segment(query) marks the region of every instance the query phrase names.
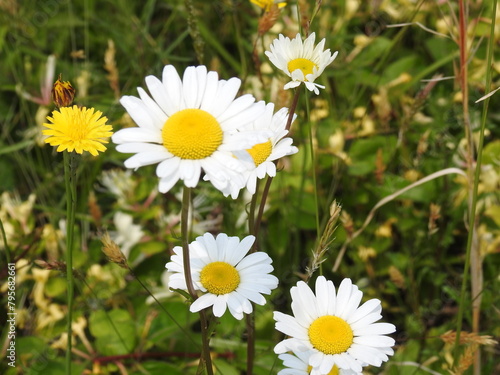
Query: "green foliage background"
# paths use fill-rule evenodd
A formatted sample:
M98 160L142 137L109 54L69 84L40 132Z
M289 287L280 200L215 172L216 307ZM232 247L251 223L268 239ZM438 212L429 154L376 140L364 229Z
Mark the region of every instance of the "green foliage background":
M309 28L340 54L318 81L327 87L318 95L302 92L291 135L300 153L286 159L271 188L258 247L271 256L280 285L265 307L256 307L257 351L255 374L275 374L281 365L271 349L282 337L273 329L272 310L290 312L289 288L301 279L317 240L316 208L323 228L334 198L342 207L342 217L320 272L338 284L345 276L352 279L368 297L382 300L385 321L396 324L396 355L380 369L368 369L370 373L404 374L447 373L453 359L452 346L444 344L439 335L455 329L466 247L467 185L462 176L446 175L415 188L380 208L364 231L350 243L337 271L332 270L343 244L360 228L373 206L388 195L431 173L451 167L466 170L463 111L460 97L458 32L454 19L459 12L456 2L417 1L323 1ZM242 91L276 104L276 109L290 105L292 93L281 90L287 78L271 66L263 52L279 32L293 37L307 23L296 22L298 9L307 22L315 11L316 1L290 1L263 37L256 35L261 11L246 0L193 1L158 0L80 1L52 0L29 3L10 0L0 2L0 190L3 194L0 220L13 231L7 249L1 244L1 262L18 262L17 313L17 368L3 367L4 374L64 374L64 352L57 343L65 328L65 275L61 270L39 271L63 258L64 238L57 232L66 213L62 157L40 141L41 124L53 108L51 102L37 103L24 95L40 96L40 81L44 79L48 55L56 56L56 71L77 88L76 104L101 110L116 130L131 124L118 100L121 95L137 95L136 86L145 87L144 76L160 76L164 64L174 64L179 72L201 62L225 79L236 76L243 80ZM162 305L175 317L177 325L157 304L145 304L148 294L132 275L105 260L98 235L104 229L117 231L113 217L118 210L130 214L145 234L129 255L135 273L153 292L167 291L160 279L173 246L179 245L180 184L166 195L157 194L154 167L141 168L129 177L133 187L121 198L102 185L102 171L121 169L127 156L116 152L111 142L106 152L95 159L86 154L78 170L79 174L75 268L78 275L74 318L81 318L83 336L77 336L74 374L195 374L199 339L196 315L190 314L180 295L162 299ZM490 99L478 203L478 244L482 273L479 335L499 336L500 161L498 93ZM499 25L492 36L489 30L492 12L490 1L468 1L469 75L469 102L473 136L477 138L483 102L474 102L499 85L500 64L486 65L487 42L493 37L496 48L500 41ZM249 197L232 201L201 181L194 194L202 198L194 218L200 225L217 218L209 230L242 237L247 234L244 219ZM245 324L224 315L212 343L216 365L220 374L238 374L245 369ZM482 374L498 372L498 346L481 346ZM26 214L13 215L8 209L11 196L25 202L32 193L37 198ZM472 331L472 297L466 297L464 331ZM317 159L311 162L309 135L311 125ZM485 73L491 69L493 86L485 88ZM317 175L317 208L311 168ZM428 83L438 74L449 79ZM440 209L431 219L431 204ZM1 303L0 316L6 316L5 303ZM0 272L2 284L7 275L3 266ZM189 13L186 3L193 3L194 14ZM258 64L252 57L255 42Z

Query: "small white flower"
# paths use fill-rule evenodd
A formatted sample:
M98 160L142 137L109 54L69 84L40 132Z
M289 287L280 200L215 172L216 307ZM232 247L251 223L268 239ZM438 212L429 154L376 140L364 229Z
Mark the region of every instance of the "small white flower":
M190 312L196 312L213 305L213 314L218 317L223 315L227 308L234 317L240 321L243 317L243 313L249 314L253 311L252 302L262 306L266 301L262 294L269 294L278 286L278 280L275 276L268 274L273 270L271 258L265 252L256 252L246 256L255 240L255 236L247 236L240 241L238 237L230 237L222 233L215 238L211 233L205 233L189 245L192 278L195 289L205 292L190 305ZM175 255L171 256L171 261L165 265L169 272L176 272L170 277L169 287L175 289L187 289L184 275L182 247L178 246L173 249Z
M241 130L263 113L265 106L263 102L255 103L255 98L248 94L235 99L241 83L240 79L219 80L216 72L208 72L205 66L189 67L185 70L182 80L172 65L166 65L163 71L163 82L151 75L145 79L152 98L141 88L138 88L140 98L129 96L122 97L120 101L132 118L139 127L122 129L115 133L112 138L119 152L136 154L125 161L125 167L136 169L143 166L159 163L155 172L160 179L159 191L164 193L170 190L178 180L183 180L186 187L195 187L198 183L202 169L216 188L220 190L226 188L229 178L244 178L237 173L244 170L244 166L232 156L232 151L244 149L265 140L269 134Z
M288 354L288 353L279 355L278 358L283 361L283 365L288 367L280 371L279 371L277 375L314 375L318 373L316 369L312 369L309 364L309 360L310 356L315 352L310 350L309 351L297 352L293 352L293 354ZM334 367L326 375L362 375L362 373L349 370L340 369L336 366L332 366Z
M331 54L330 50L323 51L325 43L325 38L314 48L315 34L314 32L302 42L300 33L292 40L280 34L278 39L274 40L270 47L270 51L266 51L265 53L273 64L279 69L293 79L283 87L286 89L293 88L298 86L303 82L309 90L319 94L318 87L323 88L325 87L314 82L317 77L321 75L326 67L336 58L338 51Z
M117 197L118 205L123 206L127 205L127 200L132 196L136 188L137 183L132 177L132 171L115 168L116 169L107 170L102 172L99 180L106 190Z
M227 189L223 192L226 196L230 194L233 198L237 198L240 189L245 186L250 194L255 195L257 179L263 179L266 175L272 177L276 176L276 166L275 161L285 156L294 154L298 152L297 147L292 146L293 138L283 138L288 134L288 130L285 129L288 118L288 108L283 108L273 115L274 106L273 102L266 105L266 112L259 118L252 123L248 128L256 131L263 130L267 130L271 132L271 137L265 142L257 144L247 150L235 151L234 153L237 158L245 162L249 169L244 173L246 182L244 186L238 186L234 183L230 183ZM293 120L297 117L294 115Z
M300 281L291 290L293 316L274 311L276 329L291 337L275 345L275 352L281 354L291 350L295 352L313 351L308 361L313 370L312 374L328 374L335 365L340 369L361 372L364 365L380 366L383 362L388 360L388 355L394 355L393 347L395 340L384 335L395 332L395 325L387 323L374 323L382 318L381 314L381 302L376 299L372 299L359 306L363 293L348 279L343 279L336 294L333 281L328 281L321 275L316 281L316 295L305 282Z

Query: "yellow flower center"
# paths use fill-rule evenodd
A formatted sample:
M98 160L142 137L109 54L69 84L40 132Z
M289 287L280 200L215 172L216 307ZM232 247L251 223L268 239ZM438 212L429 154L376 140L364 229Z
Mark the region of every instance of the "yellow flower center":
M337 365L334 365L331 370L327 375L338 375L339 373L339 367L338 369ZM312 366L309 365L307 371L308 374L310 374L312 370Z
M245 150L249 153L253 160L256 166L257 166L266 161L269 156L271 155L272 149L272 144L270 139L269 141L255 145L250 149Z
M304 76L304 77L309 74L312 74L313 72L314 67L318 67L315 63L310 60L302 58L296 58L298 59L291 60L288 64L287 66L290 73L291 73L296 70L299 69L303 72Z
M219 123L212 115L205 111L200 109L184 109L174 114L168 118L163 127L162 134L163 144L168 151L174 155L183 159L203 159L213 154L223 142L223 132Z
M235 290L238 286L240 282L240 276L235 267L225 262L219 262L213 262L205 266L201 271L200 276L200 280L202 284L207 290L209 292L216 295L220 295L227 294Z
M339 354L345 352L350 347L353 342L353 333L351 328L347 322L339 317L326 315L315 320L310 326L308 330L308 333L311 344L318 350L326 354Z

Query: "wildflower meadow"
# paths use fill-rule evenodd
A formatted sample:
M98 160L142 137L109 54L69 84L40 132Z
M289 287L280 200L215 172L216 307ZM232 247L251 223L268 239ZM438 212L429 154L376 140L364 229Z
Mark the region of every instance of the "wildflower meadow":
M500 7L496 0L251 0L37 1L1 0L0 5L0 305L0 374L10 375L237 375L500 374L500 115Z

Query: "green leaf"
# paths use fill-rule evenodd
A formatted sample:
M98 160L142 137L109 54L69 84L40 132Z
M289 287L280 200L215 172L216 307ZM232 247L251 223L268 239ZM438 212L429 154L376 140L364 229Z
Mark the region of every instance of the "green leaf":
M371 138L358 140L353 143L348 153L351 159L352 163L349 167L349 174L351 175L360 176L368 174L374 171L376 167L376 159L378 150L382 150L382 156L384 163L388 163L394 152L397 140L395 136L376 136Z
M498 205L493 205L495 206L491 206L485 210L485 215L489 217L494 221L496 225L500 227L500 206Z
M417 202L430 203L436 197L437 191L436 193L437 187L436 180L432 180L415 187L402 194L395 198L395 201L399 201L403 199L409 199ZM384 185L378 188L380 198L390 195L406 187L412 183L400 176L386 176Z
M66 291L66 287L67 283L66 280L60 277L58 278L50 277L52 278L49 278L45 286L44 291L49 297L55 297L61 295Z
M132 375L163 375L167 374L172 375L185 375L185 371L179 366L163 362L155 361L148 361L141 364L142 370L135 372L129 374Z
M2 158L1 160L0 158L0 191L5 191L13 189L15 185L14 178L14 168L12 163L7 162L6 158ZM1 145L0 148L2 147Z
M167 250L167 244L163 242L155 241L149 241L145 243L142 243L139 245L134 246L134 249L138 247L140 248L140 252L145 254L148 255L152 255L163 252Z
M489 164L493 164L499 167L500 163L500 140L496 140L487 144L483 149L482 160L482 164L484 165Z
M103 355L117 355L128 354L134 350L137 340L134 321L127 311L118 309L107 312L100 310L92 313L89 320L89 328L91 333L96 339L96 346L99 352Z
M386 50L391 44L391 40L384 37L379 36L371 43L358 55L354 61L358 66L364 66L371 65L386 52Z
M233 365L232 365L225 361L220 359L216 359L213 361L218 371L216 372L218 373L226 375L239 375L240 371Z

